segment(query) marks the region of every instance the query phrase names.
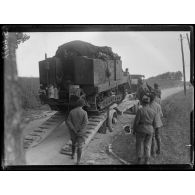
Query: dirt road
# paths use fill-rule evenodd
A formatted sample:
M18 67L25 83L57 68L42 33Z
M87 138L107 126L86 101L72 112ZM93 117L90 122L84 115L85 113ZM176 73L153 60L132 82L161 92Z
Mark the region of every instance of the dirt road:
M28 165L71 165L75 164L75 161L71 160L69 156L60 154L59 152L61 148L69 139L69 135L68 130L64 122L61 126L56 129L41 143L35 147L31 148L26 151L26 160ZM112 164L121 164L118 160L109 155L106 150L109 143L111 143L115 136L121 132L122 127L119 122L114 128L114 132L107 132L107 134L101 134L97 133L95 137L88 146L83 156L82 161L83 164L105 164L103 165ZM26 134L49 118L52 112L48 112L50 114L46 113L46 117L41 119L35 120L29 123L24 132ZM181 87L179 88L166 89L162 91L162 97L163 99L183 89Z
M176 93L184 89L182 88L184 87L178 87L174 88L171 88L162 90L162 98L161 96L162 100L167 98L167 97Z

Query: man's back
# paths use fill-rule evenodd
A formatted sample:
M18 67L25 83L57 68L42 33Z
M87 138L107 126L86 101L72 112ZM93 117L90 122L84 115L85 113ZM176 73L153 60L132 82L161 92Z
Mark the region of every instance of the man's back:
M85 128L88 122L88 119L87 112L82 109L81 107L77 107L70 111L67 121L69 123L71 122L74 127L74 131L76 132L81 131Z
M135 131L142 132L150 134L154 132L154 128L153 127L154 123L156 123L156 114L154 110L148 105L146 106L144 106L140 108L137 112L135 119L134 124L135 125L137 126L137 130ZM135 129L135 126L134 127Z
M162 117L163 115L162 110L160 104L159 104L155 101L154 101L150 103L150 107L158 114Z
M141 113L140 117L140 121L141 125L142 123L144 124L148 124L152 125L153 123L153 122L155 115L154 111L152 109L151 110L149 106L145 106L141 108L140 109L140 113Z

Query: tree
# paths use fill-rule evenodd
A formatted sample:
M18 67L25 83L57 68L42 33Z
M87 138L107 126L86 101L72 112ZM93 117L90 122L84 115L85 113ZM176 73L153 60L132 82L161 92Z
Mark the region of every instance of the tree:
M4 166L11 165L21 165L26 163L25 158L23 146L23 142L22 129L20 122L21 122L21 106L20 89L18 83L17 69L16 62L16 49L18 48L18 44L25 41L30 38L30 37L23 33L11 32L5 32L4 35L4 111L5 109L4 116Z
M176 80L180 80L181 82L182 78L182 72L181 71L177 71L176 74Z

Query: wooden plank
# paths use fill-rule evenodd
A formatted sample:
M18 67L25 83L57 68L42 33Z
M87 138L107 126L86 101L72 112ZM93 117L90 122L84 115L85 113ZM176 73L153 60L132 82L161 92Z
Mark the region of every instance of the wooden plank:
M41 143L45 138L49 136L50 133L55 129L62 123L63 123L65 116L64 116L65 114L60 112L56 112L53 116L46 121L40 126L35 129L31 132L25 137L24 138L24 148L27 149L31 147L34 147ZM52 119L52 123L51 121Z
M139 101L140 100L129 100L131 101L128 100L126 101L124 101L117 107L119 111L121 111L123 113L127 110L137 105L138 105Z

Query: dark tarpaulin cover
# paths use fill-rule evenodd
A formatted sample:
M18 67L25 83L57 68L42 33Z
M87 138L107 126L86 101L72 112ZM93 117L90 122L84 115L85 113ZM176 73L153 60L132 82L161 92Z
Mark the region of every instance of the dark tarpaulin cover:
M58 49L56 52L55 56L61 58L61 59L70 57L79 56L85 56L89 58L98 59L108 60L109 59L120 59L120 56L117 55L119 54L113 53L111 48L106 46L102 47L99 47L91 44L87 42L76 40L77 41L72 41L64 44L58 47Z

